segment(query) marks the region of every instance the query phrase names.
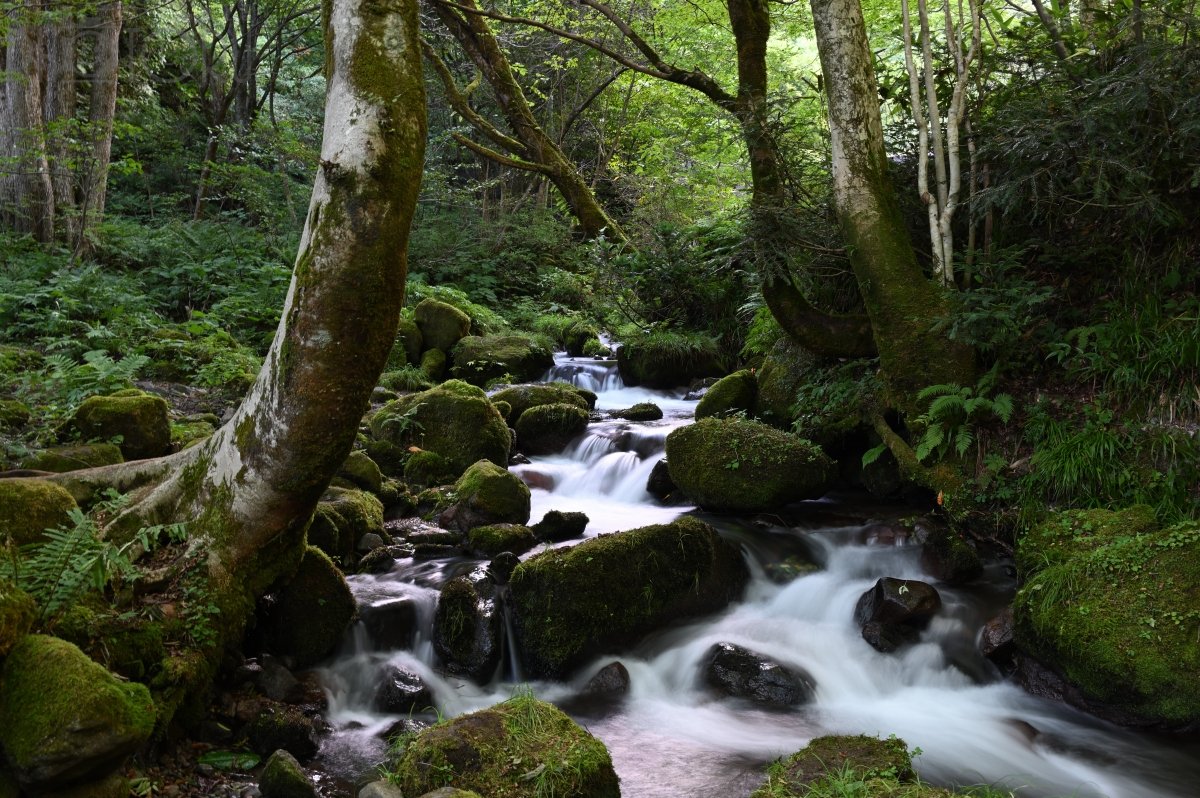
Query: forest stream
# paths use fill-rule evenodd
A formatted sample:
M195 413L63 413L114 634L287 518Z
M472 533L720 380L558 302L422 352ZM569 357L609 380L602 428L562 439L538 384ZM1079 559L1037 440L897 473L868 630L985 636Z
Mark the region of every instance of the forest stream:
M405 601L415 605L419 630L402 649L373 638L357 623L340 652L321 670L334 731L324 742L317 765L336 780L359 781L386 758L385 732L404 719L371 709L381 676L394 665L416 674L429 686L439 717L451 717L502 702L521 684L565 709L609 747L625 798L741 798L761 783L766 763L802 748L812 737L834 733L896 735L919 752L914 761L922 779L949 785L993 784L1025 796L1192 797L1200 780L1200 745L1123 730L1062 705L1033 697L1005 679L979 652L977 642L982 625L1006 604L1016 586L1009 563L993 562L973 584L960 588L938 584L943 606L916 645L883 655L864 642L853 620L855 601L882 576L935 581L920 565L920 546L872 536L872 526L903 511L849 497L832 497L789 507L784 516L745 518L700 514L743 551L753 576L742 600L719 614L650 635L636 649L597 659L567 683L526 681L510 644L495 677L483 687L439 672L431 640L434 609L442 582L482 564L474 559L397 560L390 572L347 577L361 608ZM652 400L664 410L664 419L655 422L599 421L562 455L539 457L513 469L532 487L533 520L552 509L587 513L587 537L670 520L695 508L663 505L646 494L646 482L670 431L691 421L695 402L671 393L625 387L611 362L560 358L548 377L596 391L601 412ZM741 645L810 676L817 686L811 703L777 712L716 695L704 687L701 672L708 651L718 641ZM626 665L632 681L625 700L589 705L578 700L581 688L600 668L616 659ZM804 555L822 567L784 585L768 579L763 566L792 554Z

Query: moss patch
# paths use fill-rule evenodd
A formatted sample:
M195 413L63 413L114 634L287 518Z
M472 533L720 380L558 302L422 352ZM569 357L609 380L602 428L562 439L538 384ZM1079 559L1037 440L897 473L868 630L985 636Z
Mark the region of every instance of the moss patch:
M55 447L35 453L21 461L21 468L59 473L63 473L88 468L124 462L124 457L118 445L107 443L96 443Z
M519 565L509 579L521 657L530 676L558 677L600 652L632 645L644 634L682 617L716 611L740 595L749 575L739 550L723 540L709 525L687 515L670 524L650 526L592 539L570 548L547 551Z
M671 432L666 441L667 464L671 478L682 491L706 509L721 511L756 511L773 508L789 502L820 497L827 490L834 475L834 464L815 444L758 422L708 418Z
M511 552L519 555L534 547L537 542L531 527L517 524L496 524L476 527L469 530L468 541L470 548L484 557L492 557L503 552Z
M346 479L362 489L378 495L382 487L383 476L379 466L364 451L352 451L339 471L338 475Z
M0 662L24 635L28 633L36 616L37 606L31 597L11 582L0 579Z
M27 478L0 480L0 541L11 540L18 545L25 545L42 539L44 531L70 523L69 511L77 509L76 502L64 488L44 480Z
M862 780L874 778L893 783L911 781L915 778L906 744L897 738L882 739L862 735L858 736L826 736L813 739L804 749L773 764L768 771L767 782L752 794L751 798L798 798L809 794L812 789L835 774L849 770ZM891 792L867 792L862 795L885 795Z
M493 402L506 402L511 410L506 416L509 423L515 426L525 411L535 406L566 403L586 410L590 407L587 400L575 386L564 383L549 383L536 385L516 385L498 391L492 396Z
M428 297L419 303L414 310L415 321L420 331L425 349L439 349L446 353L461 339L469 334L472 320L466 313L451 305Z
M161 456L170 449L171 433L167 403L162 398L139 393L138 395L120 395L90 397L82 403L68 423L68 428L86 440L109 440L119 437L121 451L127 459L132 460Z
M533 455L557 453L563 451L569 443L586 431L588 422L588 412L573 404L556 403L532 407L522 413L516 424L518 446L523 453Z
M498 336L470 336L459 341L453 352L453 365L451 372L454 377L482 387L494 380L501 379L524 382L538 379L553 366L553 355L534 339L518 335Z
M496 706L442 723L421 733L408 744L395 768L387 777L407 795L421 795L447 785L494 798L539 798L550 795L560 798L619 798L618 780L605 746L558 709L530 696L520 695Z
M22 402L10 399L0 399L0 429L20 427L28 423L31 417L30 409Z
M1200 724L1200 557L1200 522L1192 521L1161 529L1152 523L1149 508L1137 507L1122 511L1069 511L1054 515L1018 541L1018 566L1024 582L1014 601L1015 638L1018 645L1064 675L1088 698L1143 722L1174 728Z
M471 466L454 485L454 493L458 500L455 521L458 528L462 531L485 524L526 524L530 518L531 496L529 489L518 477L490 461L481 460Z
M697 406L694 415L696 420L711 417L725 417L739 412L752 413L754 408L757 391L757 380L752 370L740 370L721 379L704 394Z
M370 533L381 534L383 530L384 508L379 499L366 491L331 488L317 507L308 530L308 542L334 559L347 558L353 554L356 545L363 535Z

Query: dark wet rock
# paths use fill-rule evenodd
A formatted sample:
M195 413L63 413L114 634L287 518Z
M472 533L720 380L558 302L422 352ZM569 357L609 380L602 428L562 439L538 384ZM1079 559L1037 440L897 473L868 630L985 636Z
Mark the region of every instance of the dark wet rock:
M372 532L365 535L359 540L356 547L359 552L369 552L381 548L386 547L388 544L380 534Z
M454 486L455 504L439 516L439 524L445 528L465 532L475 527L498 524L526 524L529 520L531 496L529 488L516 475L485 459L472 464Z
M276 658L269 655L263 655L255 683L261 693L271 699L288 703L299 703L305 698L305 689L298 679Z
M891 653L904 646L917 642L921 631L915 627L897 623L889 624L874 622L868 622L862 625L861 634L864 640L874 648L883 653Z
M878 580L875 585L861 596L855 607L855 621L860 624L872 622L890 624L901 623L916 627L924 627L941 606L940 596L933 587L923 582L885 577Z
M861 530L860 539L867 546L898 546L905 545L909 542L912 532L911 528L899 523L884 523L878 522L867 525Z
M432 695L428 687L419 675L401 667L390 666L383 675L373 699L373 706L376 711L392 714L404 714L425 709L432 705Z
M915 517L904 522L913 529L913 539L924 547L921 560L924 570L936 578L950 584L964 584L979 577L983 570L982 560L974 548L961 534L950 528L949 524L939 519L927 517Z
M871 462L861 467L858 478L862 485L871 495L882 499L898 497L909 484L900 471L898 463L890 451L884 451Z
M623 695L628 693L631 683L630 675L627 668L620 661L614 661L603 667L587 682L582 691L584 695L597 695L608 696Z
M282 748L301 762L310 760L318 751L318 733L321 727L318 721L297 708L277 703L264 706L253 719L248 722L244 730L250 748L261 756L266 757Z
M412 555L413 550L411 546L401 545L394 545L373 550L365 555L360 559L356 569L358 573L364 573L379 574L388 572L394 567L396 559Z
M711 417L725 417L739 413L748 414L753 412L757 390L757 380L753 370L745 369L733 373L721 379L708 389L700 400L694 412L695 420Z
M274 601L265 602L260 627L267 649L279 655L288 657L295 667L301 668L313 665L335 649L354 617L356 609L354 599L342 573L324 553L310 545L305 551L296 573L274 594ZM273 748L262 754L269 754Z
M512 573L520 562L519 557L511 551L505 551L495 556L488 565L487 569L496 585L506 585Z
M820 571L820 566L805 558L794 554L781 561L769 563L764 568L766 576L773 582L777 584L786 584L796 579Z
M666 438L666 452L670 476L680 489L705 509L717 511L758 511L770 509L795 501L820 497L828 490L835 473L834 463L816 446L808 441L757 422L732 419L707 418L673 431Z
M285 750L276 750L268 759L259 780L259 788L262 798L317 798L318 793L315 786L305 773L297 759Z
M1013 609L1009 607L1004 609L1001 613L987 622L981 630L979 645L980 653L987 658L1003 668L1011 662L1014 651Z
M637 422L653 421L662 419L664 414L660 407L653 403L645 402L636 404L628 408L610 411L609 415L614 418Z
M556 707L528 696L521 695L482 711L459 717L426 730L409 743L394 769L395 779L405 795L421 796L451 780L456 789L465 789L490 798L501 795L522 798L551 793L560 798L620 798L618 781L605 746ZM552 769L544 765L549 762L561 763ZM530 727L540 730L538 734L529 733Z
M739 549L722 539L711 526L689 515L668 524L656 525L594 538L566 549L552 549L526 560L515 570L510 581L514 624L521 658L530 677L560 677L598 653L630 646L645 634L677 620L719 610L740 595L749 575Z
M412 557L417 560L448 559L462 556L464 552L461 545L457 545L426 543L422 543L414 545Z
M360 606L360 619L368 636L377 650L395 650L408 648L414 640L418 626L418 614L416 602L408 598L400 598L369 606Z
M418 733L429 727L429 723L410 717L406 717L398 720L388 726L376 736L391 741L402 735L410 735Z
M770 659L737 645L719 642L710 649L704 671L705 680L709 686L729 696L748 699L757 703L774 707L787 707L810 700L815 689L811 677L801 671L784 666Z
M555 454L561 452L573 441L586 431L588 422L588 412L572 404L558 403L532 407L525 411L515 423L517 444L524 453L531 455Z
M647 492L656 499L665 500L677 490L677 486L671 478L667 461L663 459L656 463L652 469L646 485Z
M539 522L532 527L533 532L539 541L554 542L559 542L582 537L589 522L588 516L581 512L567 512L552 510L547 512Z
M488 682L499 665L502 646L503 621L496 599L496 587L485 569L478 569L470 574L449 580L441 590L434 620L433 633L433 646L446 671L458 675L464 675L479 683Z
M693 401L699 400L722 378L716 377L706 377L692 380L684 396L684 400Z

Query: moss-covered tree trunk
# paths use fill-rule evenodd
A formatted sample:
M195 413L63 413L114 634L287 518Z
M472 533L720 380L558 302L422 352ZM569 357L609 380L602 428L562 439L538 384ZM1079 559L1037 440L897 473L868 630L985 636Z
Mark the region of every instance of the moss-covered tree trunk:
M828 100L836 212L850 253L851 262L870 319L882 370L896 406L910 414L917 412L916 393L926 385L955 382L966 383L972 380L973 354L969 347L954 343L933 328L936 321L947 313L947 299L941 289L925 278L916 259L888 175L876 84L859 0L810 0Z
M203 444L162 460L135 462L56 477L79 497L98 486L141 487L132 506L109 529L171 521L186 522L192 549L205 555L200 586L221 611L222 636L205 656L214 657L220 644L237 643L254 599L295 565L302 551L306 525L323 491L350 451L360 421L393 342L404 295L408 233L422 172L426 128L415 0L326 0L327 92L323 144L310 207L281 321L259 376L230 422Z
M439 19L479 70L492 88L497 103L513 134L512 138L498 132L469 107L443 65L435 63L451 101L462 115L496 144L509 152L508 156L467 139L459 138L460 142L479 154L504 165L542 174L555 185L578 221L585 237L595 238L603 234L611 239L625 240L621 230L605 211L576 167L536 120L523 90L514 75L505 53L485 17L478 13L474 0L461 0L457 4L430 0L430 4Z

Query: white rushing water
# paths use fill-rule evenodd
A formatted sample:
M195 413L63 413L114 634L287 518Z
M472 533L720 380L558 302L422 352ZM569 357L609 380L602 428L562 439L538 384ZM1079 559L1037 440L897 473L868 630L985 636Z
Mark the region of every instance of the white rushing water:
M856 600L882 576L936 581L922 570L917 546L870 543L866 511L858 509L858 519L829 519L830 511L856 512L835 503L810 503L791 525L759 525L706 517L747 551L753 576L743 600L721 614L654 634L633 651L599 658L568 683L531 683L538 696L556 702L568 701L600 667L619 658L632 676L629 696L606 713L578 718L610 748L625 798L742 798L759 784L766 762L799 749L815 736L832 733L896 735L921 752L915 762L923 778L946 784L991 784L1015 790L1019 795L1127 798L1178 798L1195 795L1200 771L1194 752L1106 724L1063 706L1032 697L1001 678L977 652L975 641L982 622L999 607L1012 586L1002 567L991 567L980 584L958 589L939 584L943 607L917 643L892 654L879 653L865 642L852 618ZM381 734L402 719L370 709L376 683L391 664L422 676L442 717L486 707L511 696L513 666L501 668L507 676L484 686L439 674L429 636L438 585L474 565L470 561L399 562L390 573L348 578L361 606L376 607L398 601L413 602L420 631L402 650L376 650L361 629L323 674L330 696L329 721L338 729L321 748L325 767L351 775L368 771L385 757ZM676 395L623 387L610 364L592 361L561 362L552 375L599 393L598 408L611 409L653 400L667 415L658 422L603 421L564 453L512 469L532 485L534 522L549 509L584 511L590 517L587 536L669 520L694 508L659 506L644 489L668 432L689 421L695 404ZM701 669L713 644L734 643L811 675L817 687L811 704L775 712L715 695L702 686ZM767 580L759 556L780 548L810 553L824 568L782 586Z

